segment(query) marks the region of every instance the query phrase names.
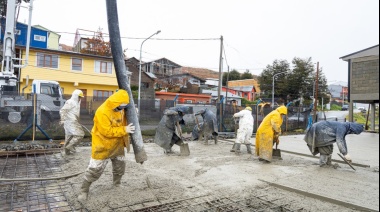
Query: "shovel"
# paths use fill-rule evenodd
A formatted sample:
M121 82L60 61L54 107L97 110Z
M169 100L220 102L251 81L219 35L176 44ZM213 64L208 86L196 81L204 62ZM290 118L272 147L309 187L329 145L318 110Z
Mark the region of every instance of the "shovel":
M276 159L282 160L281 154L281 150L279 149L278 148L278 140L279 138L277 137L276 136L274 140L275 144L275 149L273 149L272 156L275 160Z
M181 145L180 146L180 155L183 156L188 156L190 155L190 151L189 148L188 143L183 141ZM176 122L177 129L179 134L180 138L183 139L182 134L182 130L179 124L179 122Z

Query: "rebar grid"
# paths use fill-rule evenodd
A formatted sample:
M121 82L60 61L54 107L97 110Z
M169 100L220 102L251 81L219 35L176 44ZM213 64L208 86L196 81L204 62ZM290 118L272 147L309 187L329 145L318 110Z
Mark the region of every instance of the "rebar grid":
M71 211L75 210L69 205L65 192L72 188L57 180L40 180L38 181L24 181L0 182L0 211ZM14 179L21 178L45 178L63 175L63 172L60 166L65 162L60 152L43 152L39 154L31 152L13 156L8 155L4 157L0 157L0 178Z
M131 210L138 212L157 212L170 211L193 212L198 212L202 211L206 212L234 212L257 211L263 211L274 212L281 211L285 212L292 211L300 211L298 210L292 210L282 205L275 204L274 201L267 200L262 197L254 197L242 199L234 200L228 197L224 197L220 198L212 196L201 196L203 197L193 198L162 204L146 207L136 209L132 209L137 207L135 206L130 206L120 207L116 209L113 209L113 211L120 211L123 209L127 211Z

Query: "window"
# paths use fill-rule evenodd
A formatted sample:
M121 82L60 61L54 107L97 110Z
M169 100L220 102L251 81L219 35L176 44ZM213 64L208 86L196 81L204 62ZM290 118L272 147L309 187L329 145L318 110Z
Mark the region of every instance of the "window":
M60 95L59 86L54 84L48 83L41 83L40 88L40 92L41 94L45 94L53 97L59 97Z
M108 91L98 90L94 90L93 99L95 101L104 101L110 96L113 94L113 91Z
M112 74L112 62L98 61L96 61L95 64L95 72L97 73L101 73Z
M82 59L76 58L72 58L72 70L78 71L82 71Z
M34 35L34 40L37 41L46 42L46 36L38 35Z
M58 57L57 55L53 55L41 53L37 53L37 67L45 67L54 68L58 68Z

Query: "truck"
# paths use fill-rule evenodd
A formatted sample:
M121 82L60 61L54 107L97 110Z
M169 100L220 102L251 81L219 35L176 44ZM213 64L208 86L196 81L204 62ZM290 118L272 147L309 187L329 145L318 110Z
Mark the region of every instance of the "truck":
M27 76L26 85L20 92L20 76L15 75L15 68L23 68L27 66L28 62L31 28L31 16L33 5L33 0L30 0L29 21L27 34L26 51L25 59L19 58L16 57L15 41L16 27L15 16L17 7L19 6L15 0L8 0L7 3L6 24L2 41L3 47L0 74L0 119L16 124L24 122L29 124L34 120L34 115L37 115L37 124L47 126L54 120L58 120L60 108L64 105L65 101L63 97L62 89L57 81L49 80L40 80L34 79L32 83L32 94L24 94L24 90L28 87L29 81Z

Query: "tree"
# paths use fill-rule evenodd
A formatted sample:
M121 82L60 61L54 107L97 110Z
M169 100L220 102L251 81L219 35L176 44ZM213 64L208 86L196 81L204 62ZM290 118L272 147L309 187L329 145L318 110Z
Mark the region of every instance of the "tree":
M233 69L230 73L229 71L229 74L225 72L224 74L223 72L223 76L222 83L225 87L227 80L227 75L228 77L228 81L240 80L241 79L241 75L238 71L234 69L234 71Z
M288 62L285 60L275 60L272 65L267 65L267 67L266 67L258 78L259 84L260 82L260 90L266 94L263 95L268 97L271 96L272 90L273 78L274 74L280 73L282 72L286 72L290 70L290 66ZM285 96L286 98L286 90L287 78L288 73L284 73L275 77L275 96L283 98Z
M311 99L308 97L312 96L313 86L315 79L314 73L315 73L314 67L314 63L312 62L312 58L303 59L295 57L292 61L293 67L294 67L290 74L289 75L287 85L287 96L286 100L291 101L298 98L302 96L303 97L307 99Z
M246 70L241 76L241 80L248 79L253 79L253 75L248 71L250 70Z
M91 54L103 56L112 56L112 54L110 44L109 42L105 42L103 37L103 33L102 33L100 28L99 28L94 37L85 42L86 46L83 48L82 48L80 52L86 54Z

